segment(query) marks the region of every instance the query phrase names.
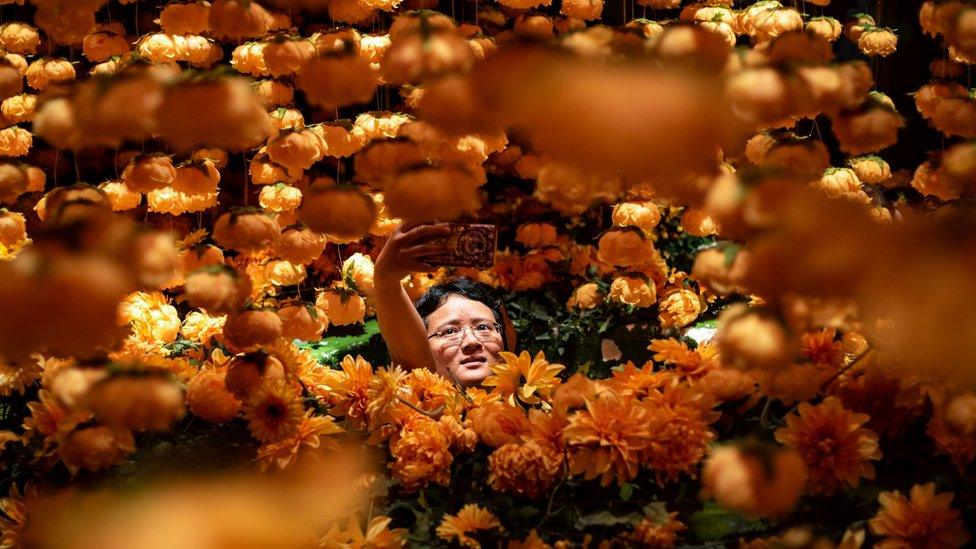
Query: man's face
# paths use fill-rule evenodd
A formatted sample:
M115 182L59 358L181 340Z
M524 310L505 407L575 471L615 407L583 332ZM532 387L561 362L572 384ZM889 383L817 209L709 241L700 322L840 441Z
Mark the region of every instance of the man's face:
M491 373L490 366L498 362L498 353L503 350L501 333L497 329L496 321L492 311L486 304L458 295L449 295L442 305L427 317L427 333L438 373L450 379L450 370L463 386L476 386Z

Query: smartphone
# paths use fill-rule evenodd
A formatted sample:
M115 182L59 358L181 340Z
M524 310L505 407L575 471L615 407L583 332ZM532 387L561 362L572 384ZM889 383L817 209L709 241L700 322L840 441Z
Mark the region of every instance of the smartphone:
M432 240L432 242L442 242L447 244L449 252L443 256L427 259L425 262L433 266L458 267L469 267L483 269L493 267L495 259L495 252L497 248L497 226L489 224L444 222L432 224L436 226L444 226L450 228L450 235Z

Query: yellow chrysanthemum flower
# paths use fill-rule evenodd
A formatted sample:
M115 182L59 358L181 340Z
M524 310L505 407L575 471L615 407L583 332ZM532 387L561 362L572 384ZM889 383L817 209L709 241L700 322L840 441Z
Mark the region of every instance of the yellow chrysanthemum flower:
M557 374L562 371L565 367L559 364L549 364L541 350L533 359L526 350L519 355L509 352L501 351L500 356L504 359L504 363L499 363L491 366L492 375L483 381L483 386L494 387L493 392L502 395L510 404L515 405L517 401L530 405L549 403L553 392L560 383Z
M359 355L355 359L347 354L341 363L342 375L338 380L334 388L337 401L330 413L336 416L343 416L356 429L365 429L368 417L367 408L369 403L368 388L373 376L373 366Z
M446 541L450 541L456 538L460 545L474 549L480 549L481 543L467 535L479 530L502 530L501 524L498 518L488 510L482 508L476 504L467 504L455 515L445 515L436 530L438 536Z
M141 343L160 345L174 341L178 336L181 326L181 322L176 308L169 304L168 299L163 293L156 291L151 292L136 292L127 297L120 305L120 313L123 321L127 322L131 325L132 331L131 339Z
M365 531L361 528L358 516L350 517L347 527L343 529L335 524L322 539L320 545L324 549L397 549L405 546L408 530L400 528L389 529L392 518L380 515L370 519Z
M259 448L257 456L261 469L265 470L273 466L280 470L285 470L299 460L322 455L322 451L339 448L338 443L327 436L344 432L343 428L336 424L331 416L313 416L307 411L296 435L276 442L271 442L263 445Z
M304 412L300 396L293 387L281 381L274 381L270 380L263 383L261 387L245 402L243 408L243 416L249 423L248 427L252 435L257 439L266 443L271 443L295 436L299 433L304 417Z

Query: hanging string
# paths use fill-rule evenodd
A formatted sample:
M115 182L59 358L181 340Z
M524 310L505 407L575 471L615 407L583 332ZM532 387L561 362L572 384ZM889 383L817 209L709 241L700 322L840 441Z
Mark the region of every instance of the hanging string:
M75 183L80 183L82 179L81 176L80 168L79 164L77 151L73 151L73 160L75 172L76 179Z
M249 180L248 165L246 155L243 151L241 154L243 165L244 184L243 197L244 206L247 207L249 199Z

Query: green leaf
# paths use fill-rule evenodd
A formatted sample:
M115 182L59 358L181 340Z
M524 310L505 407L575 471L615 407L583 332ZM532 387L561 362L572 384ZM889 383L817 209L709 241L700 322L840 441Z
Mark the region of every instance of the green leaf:
M620 488L619 492L620 498L624 501L628 501L632 496L635 490L636 486L630 483L624 483Z
M201 346L199 342L185 339L178 339L172 342L164 344L162 347L168 351L168 357L174 357L182 355L188 351L199 348Z
M602 511L597 513L579 517L576 522L576 528L580 530L593 526L600 526L635 525L641 521L643 517L640 513L631 513L621 516L614 515L607 511Z
M688 522L691 530L697 538L704 542L717 541L736 534L763 532L769 527L764 521L747 521L740 516L714 503L707 502L702 509L691 516Z
M725 268L730 268L734 262L737 255L740 250L740 246L733 244L728 244L723 246L724 258L724 264Z
M362 332L343 336L327 337L317 342L301 343L300 347L309 350L314 358L320 363L334 364L347 354L363 354L361 351L370 346L371 339L379 333L379 328L375 318L367 321L362 327Z

